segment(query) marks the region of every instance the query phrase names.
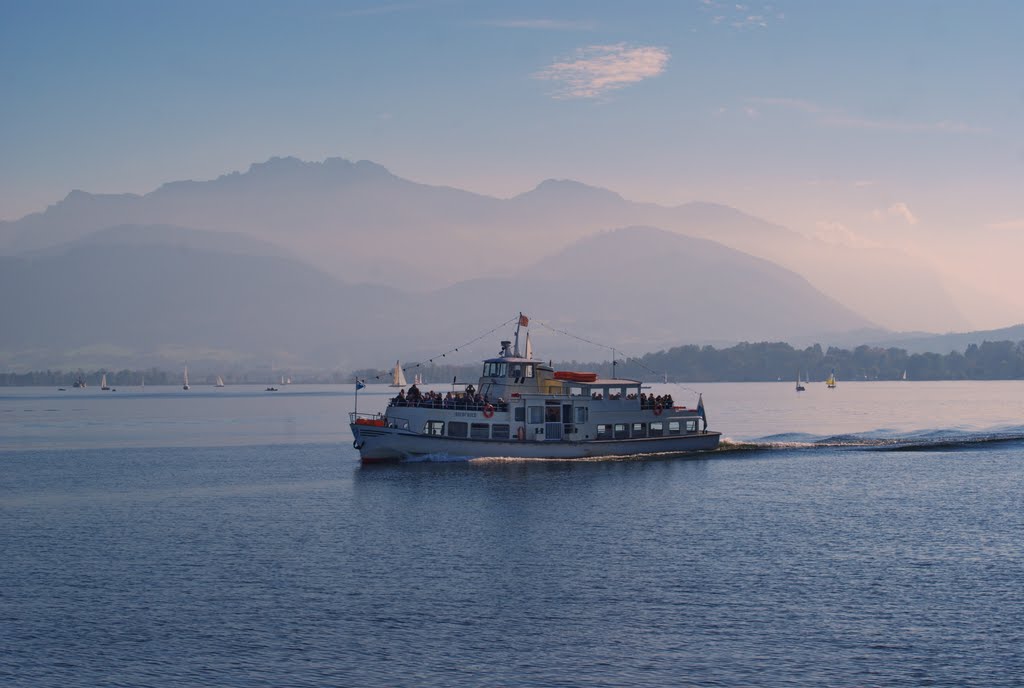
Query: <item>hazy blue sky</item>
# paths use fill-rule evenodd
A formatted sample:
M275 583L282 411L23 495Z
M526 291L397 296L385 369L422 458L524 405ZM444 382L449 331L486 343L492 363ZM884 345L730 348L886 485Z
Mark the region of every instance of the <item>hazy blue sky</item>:
M912 239L975 230L1024 232L1024 3L1018 2L609 2L486 2L397 0L393 2L29 2L0 0L0 161L0 219L13 219L57 201L73 188L96 192L146 192L169 180L212 178L273 156L371 158L401 176L505 197L526 191L544 178L570 178L619 191L628 198L672 204L695 200L717 200L803 231L843 241L873 241L900 231Z

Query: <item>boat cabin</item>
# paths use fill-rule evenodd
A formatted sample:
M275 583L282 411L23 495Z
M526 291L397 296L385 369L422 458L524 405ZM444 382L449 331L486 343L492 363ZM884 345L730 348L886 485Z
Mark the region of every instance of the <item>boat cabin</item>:
M590 372L555 371L550 364L520 355L510 347L511 342L503 341L501 355L484 361L478 386L462 392L430 392L415 397L400 395L390 402L386 415L389 425L426 435L463 439L494 440L571 441L616 440L664 437L699 432L697 411L673 406L671 397L646 396L642 381L616 378L602 379Z

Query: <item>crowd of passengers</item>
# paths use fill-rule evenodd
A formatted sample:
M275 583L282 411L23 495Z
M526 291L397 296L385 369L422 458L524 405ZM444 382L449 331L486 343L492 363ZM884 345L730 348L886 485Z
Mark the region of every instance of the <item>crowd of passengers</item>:
M407 394L403 388L397 396L391 399L390 406L407 406L464 410L482 410L489 405L496 410L507 411L509 406L504 399L499 397L496 401L491 401L487 395L482 395L477 392L472 384L467 385L465 392L457 393L450 391L443 395L435 391L422 392L414 383L410 388Z
M673 400L670 394L663 395L659 395L640 393L639 397L640 403L642 409L652 409L659 407L665 409L673 407ZM622 398L620 393L608 394L608 400L618 400ZM592 394L592 399L597 400L604 400L603 394L596 392ZM637 399L637 394L627 394L625 398L628 400L633 400Z

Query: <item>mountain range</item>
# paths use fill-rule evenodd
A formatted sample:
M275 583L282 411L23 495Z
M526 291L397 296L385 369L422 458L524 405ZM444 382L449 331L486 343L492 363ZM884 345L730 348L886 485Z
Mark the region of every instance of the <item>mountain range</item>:
M509 199L494 198L452 188L422 184L399 178L376 163L331 158L317 164L286 157L252 165L246 173L231 173L209 181L172 182L144 195L72 193L45 211L0 224L0 252L10 255L71 241L98 230L121 225L165 225L231 232L275 244L345 281L377 283L420 291L447 286L466 278L508 276L520 266L560 250L595 231L643 225L710 240L771 261L804 276L813 287L888 329L933 330L964 329L969 323L960 313L965 306L933 269L910 256L891 250L846 247L819 241L722 205L698 202L672 207L629 201L611 191L571 181L546 180L532 190Z
M169 365L179 361L326 367L383 366L395 358L428 357L524 310L538 319L542 357L596 358L610 355L610 349L581 351L581 341L558 334L559 329L635 354L685 343L731 343L742 340L839 340L849 331L885 338L883 326L904 313L902 329L927 330L928 314L957 311L939 276L904 256L827 245L722 205L693 203L672 208L628 201L613 192L568 181L548 181L517 197L503 199L403 180L375 163L330 159L320 164L277 158L208 182L171 182L146 195L72 193L46 210L0 226L0 308L0 365L19 367L74 365ZM502 332L461 351L463 355L493 354ZM846 287L856 271L871 275Z

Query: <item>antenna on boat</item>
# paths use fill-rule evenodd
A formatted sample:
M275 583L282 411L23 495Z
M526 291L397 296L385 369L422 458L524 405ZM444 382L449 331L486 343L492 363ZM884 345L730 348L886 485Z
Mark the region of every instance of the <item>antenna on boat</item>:
M616 351L613 347L612 349L613 358L612 363L612 379L617 379L616 370L617 362L615 357Z

